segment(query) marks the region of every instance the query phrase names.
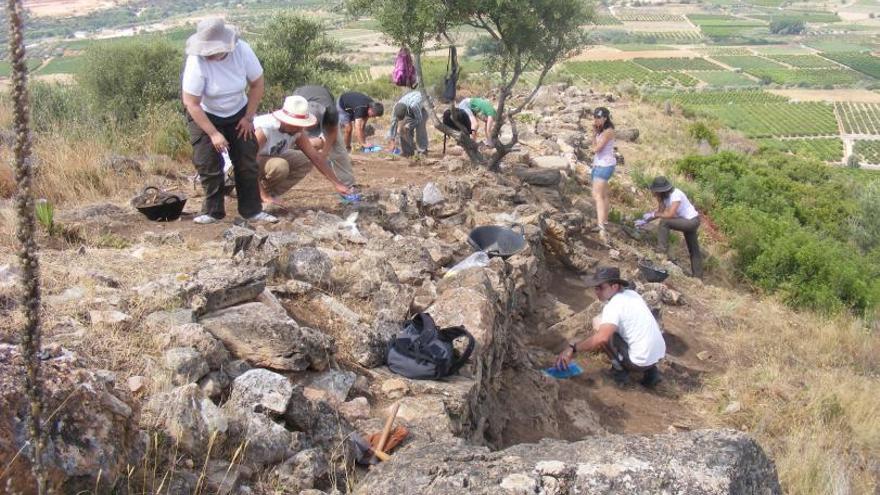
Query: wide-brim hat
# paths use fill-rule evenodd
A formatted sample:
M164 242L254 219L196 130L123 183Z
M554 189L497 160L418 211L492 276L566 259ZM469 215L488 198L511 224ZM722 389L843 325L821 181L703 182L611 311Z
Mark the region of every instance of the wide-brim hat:
M204 19L198 23L196 33L187 38L185 51L187 55L208 56L224 53L232 52L238 39L236 30L233 26L225 24L223 20L218 18Z
M667 178L663 176L656 176L650 186L650 190L655 193L662 193L670 191L673 189L673 185L669 182Z
M310 107L308 102L304 97L296 95L285 98L284 104L282 108L271 113L279 121L294 126L307 128L314 126L317 122L317 118L309 111Z
M622 278L621 277L619 269L616 267L598 267L595 272L595 273L584 278L585 284L589 287L595 287L605 283L618 283L624 287L629 287L630 282Z

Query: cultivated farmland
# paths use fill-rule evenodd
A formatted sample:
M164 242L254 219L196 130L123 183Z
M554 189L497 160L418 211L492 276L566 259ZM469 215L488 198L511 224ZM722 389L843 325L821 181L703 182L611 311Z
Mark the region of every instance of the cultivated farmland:
M837 113L843 125L844 132L848 134L861 134L880 135L880 104L860 103L838 103L836 106Z
M856 141L854 144L853 152L859 158L860 162L868 164L880 164L880 140L864 140L862 141Z
M851 52L829 52L822 55L836 61L864 74L880 79L880 58L872 56L868 54Z
M712 70L722 69L722 67L715 64L702 58L637 58L632 61L642 66L655 71L674 71L689 70L693 71Z
M757 143L766 148L801 155L809 155L814 157L819 160L829 162L839 162L843 159L844 149L842 140L838 138L816 138L814 139L788 139L784 140L772 139L759 139Z

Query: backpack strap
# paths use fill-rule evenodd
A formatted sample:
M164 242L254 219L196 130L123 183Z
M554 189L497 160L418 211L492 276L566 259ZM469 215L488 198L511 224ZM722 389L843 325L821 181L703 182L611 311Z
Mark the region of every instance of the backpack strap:
M434 321L430 314L426 313L418 313L412 317L413 323L420 333L417 340L419 344L424 344L430 341L437 334L438 330Z
M466 364L475 349L476 342L474 337L462 326L456 326L454 327L448 327L440 329L438 333L440 338L451 343L461 337L467 338L468 342L466 349L459 357L452 362L447 373L449 375L455 374L458 370Z

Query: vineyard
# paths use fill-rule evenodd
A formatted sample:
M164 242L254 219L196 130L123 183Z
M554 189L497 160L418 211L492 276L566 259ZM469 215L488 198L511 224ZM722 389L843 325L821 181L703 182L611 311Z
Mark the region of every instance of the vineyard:
M837 135L839 131L832 106L824 103L808 102L810 103L774 103L755 105L699 105L698 110L718 119L726 126L741 131L750 137L796 137Z
M824 56L838 62L864 74L880 79L880 58L867 54L851 52L833 52L831 53L823 53Z
M865 76L857 72L845 69L747 69L747 72L757 77L779 85L792 85L821 87L834 86L851 86L865 80Z
M632 61L642 66L655 71L674 71L689 70L695 71L723 69L723 68L702 58L637 58Z
M686 23L687 19L681 15L677 15L653 13L625 12L621 12L617 14L617 18L622 21L629 22L673 22Z
M787 103L788 99L782 96L758 90L744 90L742 91L701 91L666 93L657 93L651 98L656 101L661 101L669 100L680 105L685 106L722 105L755 105L775 103Z
M840 163L843 159L844 149L842 140L838 138L817 138L815 139L789 139L785 140L769 139L759 139L758 143L761 147L799 155L807 155L812 156L821 161Z
M735 68L739 68L748 71L752 69L784 69L784 66L772 60L766 58L755 56L715 56L714 59L724 64Z
M880 104L860 103L846 102L848 103L837 103L836 106L837 113L843 125L844 132L848 134L863 134L880 135Z
M623 23L617 18L609 14L597 14L594 18L590 24L597 25L622 25Z
M693 74L693 76L713 87L740 87L757 86L759 83L740 73L723 70L716 70L712 71L701 71Z
M693 30L685 31L643 31L631 32L630 34L639 40L669 43L689 43L698 41L702 39L700 32Z
M820 68L839 68L839 65L825 58L815 55L770 55L767 57L796 68L807 68L811 69Z
M854 144L853 152L863 164L880 164L880 141L876 140L865 140L861 141L856 141Z
M564 64L566 71L586 81L601 83L612 85L624 81L629 81L640 86L673 86L693 87L699 82L692 77L682 73L674 72L655 72L629 61L577 61Z
M713 57L722 56L751 56L755 55L747 48L735 47L711 47L707 49L704 49L703 53L707 53L708 55Z
M758 28L766 28L765 22L726 15L696 14L692 14L687 16L695 25L699 26L703 34L711 37L720 38L743 34L754 30Z

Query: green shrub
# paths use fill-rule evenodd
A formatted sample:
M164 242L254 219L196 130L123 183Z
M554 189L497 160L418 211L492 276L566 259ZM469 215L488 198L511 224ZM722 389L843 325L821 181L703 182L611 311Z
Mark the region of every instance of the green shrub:
M185 60L182 51L167 41L134 39L126 42L109 42L90 45L86 48L84 70L77 75L77 79L94 109L107 119L122 122L132 122L151 105L178 99L180 92L180 74Z
M688 132L690 136L699 142L705 139L714 150L719 146L720 142L716 133L703 122L695 122L689 126Z
M84 94L76 86L63 84L34 81L29 85L32 119L35 130L39 132L63 127L66 133L76 128L78 123L83 124L93 129L97 124L97 120L94 114L90 109Z
M794 306L832 312L847 308L861 314L867 314L880 303L880 257L872 255L877 246L876 232L880 232L880 223L874 219L880 186L866 184L816 161L774 153L760 154L753 157L724 152L708 157L689 157L676 163L677 171L693 178L698 191L682 183L692 201L716 220L737 253L736 264L742 275L767 291L780 293L786 302Z

